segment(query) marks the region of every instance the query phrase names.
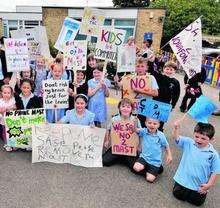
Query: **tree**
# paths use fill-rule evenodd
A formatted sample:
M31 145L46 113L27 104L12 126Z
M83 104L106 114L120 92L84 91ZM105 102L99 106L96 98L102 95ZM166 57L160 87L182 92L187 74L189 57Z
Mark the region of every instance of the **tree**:
M145 7L149 6L149 4L150 0L112 0L115 7Z
M174 0L157 0L151 3L150 8L159 8L163 7L167 9L164 25L164 36L167 41L177 34L182 30L188 25L200 16L202 15L202 29L203 33L207 34L214 35L220 34L220 5L219 1L215 0L180 0L182 1Z

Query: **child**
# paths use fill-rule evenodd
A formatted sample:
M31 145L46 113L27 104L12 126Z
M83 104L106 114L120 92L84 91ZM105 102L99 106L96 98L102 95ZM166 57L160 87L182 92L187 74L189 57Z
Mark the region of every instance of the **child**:
M143 98L150 98L158 96L158 87L159 89L157 82L153 76L147 73L148 67L146 59L142 58L138 58L136 61L136 65L135 72L136 70L136 75L132 77L132 78L145 76L149 81L150 82L150 86L149 88L145 87L144 89L132 89L136 94L137 95L133 98L131 99L136 99L140 101ZM124 76L123 76L121 81L119 83L117 79L116 80L117 84L118 82L119 87L123 88L123 90L125 90L123 86L129 76L133 76L131 75L126 75ZM145 121L146 117L141 115L138 115L138 119L140 120L142 128L143 127L145 126ZM122 96L125 97L125 96L126 95Z
M172 157L168 142L164 134L160 131L158 129L161 123L157 120L149 118L146 118L145 124L146 128L141 129L137 129L137 133L138 133L140 137L143 137L141 143L141 152L139 157L135 163L133 167L133 168L137 173L142 172L146 173L145 174L146 180L151 183L154 182L158 174L162 173L163 169L162 162L162 149L165 148L166 152L166 163L168 164L172 161Z
M41 108L41 104L39 98L32 93L34 82L30 79L25 79L27 78L23 79L22 79L20 83L21 93L19 95L15 96L16 104L16 108L20 110L21 109L28 109Z
M140 122L133 116L132 115L133 105L131 100L127 98L125 98L121 100L118 105L119 114L113 117L112 118L111 122L107 129L105 137L104 145L107 149L108 145L109 147L111 128L112 128L112 124L115 122L122 120L134 121L137 128L140 128ZM110 166L118 162L122 162L126 164L129 168L132 168L135 161L135 157L131 156L126 156L122 155L112 154L112 148L110 148L104 153L103 158L103 165L108 166Z
M202 92L201 85L205 82L206 78L206 72L205 68L202 67L200 72L196 74L191 78L189 79L186 73L184 77L184 82L186 86L185 89L185 94L182 101L180 108L181 113L182 112L186 112L185 111L190 109L193 104L195 103L196 99L202 95ZM189 98L190 100L190 101L187 107L187 102Z
M176 145L181 148L183 152L181 161L174 177L175 185L174 183L173 194L176 198L181 200L186 201L197 206L202 205L205 201L207 192L215 183L217 179L217 174L220 174L220 161L218 153L210 143L213 139L215 133L215 129L211 124L199 123L195 126L194 131L194 138L192 139L188 137L179 136L180 122L175 122L175 126L172 137L175 141Z
M73 109L74 107L74 96L78 94L83 94L87 96L88 92L88 84L89 83L85 82L85 71L79 70L77 70L76 73L76 83L70 84L70 90L69 105L69 109Z
M157 82L159 87L158 92L158 96L153 98L155 100L162 102L167 103L172 105L172 108L175 108L175 106L179 98L180 94L180 85L178 80L172 77L175 72L177 65L173 62L170 61L165 63L162 73L159 73L153 69L152 68L147 71L151 72L149 73L154 76ZM164 122L160 122L160 126L158 130L163 131L163 128Z
M93 71L93 76L94 78L89 80L88 83L88 94L89 98L88 109L89 110L95 114L95 119L94 119L96 127L101 127L101 123L102 123L106 122L107 118L107 106L105 97L108 97L109 95L109 91L108 86L109 88L111 84L109 80L105 79L106 80L102 80L103 74L103 65L99 64L98 63L96 67Z
M89 82L87 81L93 78L93 71L95 68L97 64L97 60L94 58L94 54L92 53L90 53L87 58L87 63L86 78L86 82Z
M6 111L14 110L16 109L15 100L13 94L13 89L8 85L3 85L1 88L1 92L2 98L0 98L0 130L1 136L5 144L7 143L6 139L6 135L5 129L4 122L3 118ZM12 147L10 147L6 145L4 145L4 147L6 150L7 151L11 151L13 150Z
M41 103L43 103L42 86L42 81L45 80L46 80L48 69L47 70L45 59L41 56L42 57L38 57L36 61L36 70L35 83L35 87L34 94L39 97L39 98L41 101Z
M66 111L66 115L58 122L61 123L67 123L81 125L94 125L94 122L95 114L94 114L86 109L86 106L88 102L88 97L83 94L78 94L75 98L75 109Z
M65 109L46 109L46 118L48 123L54 123L60 120L65 114ZM62 79L63 71L63 66L60 64L56 64L52 66L51 71L52 78L49 79L58 80L64 80Z

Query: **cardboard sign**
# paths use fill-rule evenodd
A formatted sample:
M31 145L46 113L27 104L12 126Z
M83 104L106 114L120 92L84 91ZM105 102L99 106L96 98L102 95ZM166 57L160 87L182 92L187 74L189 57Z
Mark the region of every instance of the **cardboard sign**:
M80 70L86 70L87 60L87 41L67 41L64 48L64 54L63 52L64 58L64 69L75 70L73 71Z
M105 132L105 129L97 128L92 128L88 126L84 126L67 124L47 124L45 125L37 125L32 127L32 136L33 140L32 147L32 162L44 162L63 163L67 163L79 166L90 167L102 167L102 151Z
M115 154L132 156L136 156L137 152L138 142L139 144L139 138L136 132L135 131L135 125L134 121L120 121L116 122L113 122L111 131L111 135L112 153Z
M108 61L116 62L117 58L117 48L121 46L124 42L126 31L124 30L119 29L115 29L111 27L101 27L100 30L97 42L96 47L94 51L95 58L96 58Z
M29 69L29 61L28 48L27 39L18 39L6 38L8 39L4 39L5 50L7 66L7 71L10 72L20 71L24 71Z
M36 26L38 27L27 29L22 29L10 31L12 38L26 38L28 42L28 48L29 56L31 60L36 60L37 57L41 55L49 59L50 55L48 40L46 30L47 29L43 26Z
M32 139L31 140L32 136L31 137L32 131L31 129L32 125L33 125L45 123L44 109L30 109L26 110L18 110L14 111L6 112L5 119L6 133L7 145L12 147L25 148L29 148L31 147Z
M68 91L69 87L69 82L66 80L46 80L44 81L43 82L43 102L44 108L49 109L53 109L68 108L69 106L69 95Z
M61 31L55 44L54 47L60 51L64 52L63 51L63 48L66 42L69 41L73 41L75 38L77 34L80 27L80 22L71 18L67 17L64 20L64 22Z
M191 117L195 119L197 122L208 123L208 119L211 115L217 108L213 102L207 97L203 95L200 96L200 97L196 99L196 101L189 110L188 113Z
M117 63L117 72L135 72L135 68L136 54L136 46L122 46L118 48Z
M91 8L86 7L84 10L82 21L80 28L80 34L81 34L98 37L99 33L99 28L104 25L105 16L105 12L103 10Z
M140 102L138 111L141 115L154 119L164 122L165 122L168 120L170 113L172 109L172 105L165 103L150 99L146 98L143 98Z

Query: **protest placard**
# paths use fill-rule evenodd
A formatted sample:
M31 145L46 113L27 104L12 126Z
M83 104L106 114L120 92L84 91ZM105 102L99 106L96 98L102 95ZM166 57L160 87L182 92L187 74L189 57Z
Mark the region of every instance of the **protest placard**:
M80 27L80 22L71 18L67 17L64 20L64 22L59 35L57 40L54 46L58 50L63 52L63 48L66 42L69 41L73 41L75 38L77 34Z
M29 60L27 39L19 39L6 38L4 41L5 50L7 67L7 71L11 72L20 71L24 71L28 69L29 69Z
M24 29L14 30L10 31L12 39L13 38L26 38L28 43L28 48L29 56L31 60L36 60L37 57L41 55L49 59L50 55L48 40L46 30L47 29L43 26L38 26L33 28L28 29Z
M49 109L53 109L68 108L69 106L69 95L68 91L69 87L69 82L66 80L44 80L43 83L43 104L44 108Z
M148 98L144 98L140 100L138 112L141 115L154 119L164 122L165 122L168 120L170 113L172 109L172 105L165 103L154 100Z
M137 148L139 143L139 138L136 132L135 131L135 121L126 121L120 120L122 121L113 122L111 132L111 137L112 153L115 154L132 156L136 156L137 152Z
M87 41L67 41L65 45L63 54L64 56L64 69L75 70L73 71L80 70L86 70L87 58Z
M117 58L117 48L121 46L124 42L126 31L121 29L115 29L111 27L101 27L99 33L97 43L94 52L95 59L96 58L108 61L116 62Z
M68 124L49 124L45 125L39 125L33 126L32 131L32 141L33 139L32 148L32 162L44 162L63 163L67 163L79 166L90 167L102 167L102 151L105 132L105 129L97 128L92 128L88 126L84 126Z
M6 111L5 120L6 134L7 144L8 146L20 148L30 148L32 143L31 139L31 135L32 131L31 129L32 125L45 123L44 109L30 109L26 110L18 110L7 112Z
M200 96L200 97L196 99L196 101L189 110L188 113L191 117L195 119L197 122L208 123L208 119L211 115L217 108L216 106L212 101L212 100L207 97L203 95Z
M134 46L129 46L125 45L118 48L117 63L117 72L135 72L135 68L136 54L136 47Z
M104 10L97 9L86 7L85 6L84 11L82 21L80 28L80 34L81 34L98 37L99 33L99 28L104 25L105 15L105 14Z

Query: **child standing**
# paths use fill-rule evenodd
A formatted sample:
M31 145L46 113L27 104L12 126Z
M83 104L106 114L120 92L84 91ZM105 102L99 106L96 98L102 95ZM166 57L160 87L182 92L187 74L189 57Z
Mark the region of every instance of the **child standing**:
M137 173L141 172L145 174L146 180L151 183L155 181L157 175L163 172L162 159L162 151L164 147L166 151L166 163L168 164L172 161L172 157L168 142L164 134L160 131L158 129L161 123L157 120L149 118L146 118L145 124L146 128L141 129L137 129L137 132L142 139L141 144L141 152L139 157L135 163L133 167L133 168Z
M121 100L118 105L119 114L113 117L112 118L111 122L108 127L106 133L105 138L104 145L106 148L109 147L110 137L111 130L112 128L112 124L115 122L123 120L124 121L134 121L137 128L140 128L140 124L139 120L136 119L136 117L132 116L133 105L131 100L127 98L125 98ZM117 163L125 163L128 167L132 169L133 165L135 161L135 157L131 156L120 155L116 154L112 154L112 148L110 148L104 153L103 158L103 165L108 166L110 166Z
M97 63L97 61L94 57L94 53L90 53L87 58L87 63L86 78L86 82L89 82L87 81L93 78L93 71L96 67Z
M3 85L1 88L1 92L2 98L0 98L0 131L1 137L3 140L5 144L4 147L6 150L7 151L11 151L13 150L12 147L7 146L6 143L7 143L6 139L6 135L4 123L4 118L5 112L16 109L15 100L13 94L13 89L8 85Z
M213 139L215 132L214 128L211 124L197 123L194 129L194 138L184 137L179 135L180 122L175 122L175 125L172 136L177 146L182 149L183 153L179 166L175 174L174 179L175 183L173 189L173 194L177 199L181 200L186 201L197 206L202 205L205 201L207 192L215 183L217 179L217 174L220 174L220 161L218 153L210 143Z
M20 84L21 92L19 95L15 96L16 104L16 108L20 110L23 109L28 109L41 108L41 104L39 98L32 93L34 83L33 82L31 79L22 79Z
M108 97L109 95L109 88L111 84L109 80L107 79L102 80L103 76L103 65L99 64L97 64L95 69L93 71L93 76L94 78L89 80L88 83L88 94L89 98L88 109L89 110L95 114L95 119L94 119L96 127L101 127L101 124L107 121L107 106L105 97Z
M91 112L86 109L86 106L88 102L88 97L83 94L78 94L75 98L75 109L71 110L67 110L66 113L66 115L57 123L67 123L81 125L94 125L94 117L95 117L94 113Z

